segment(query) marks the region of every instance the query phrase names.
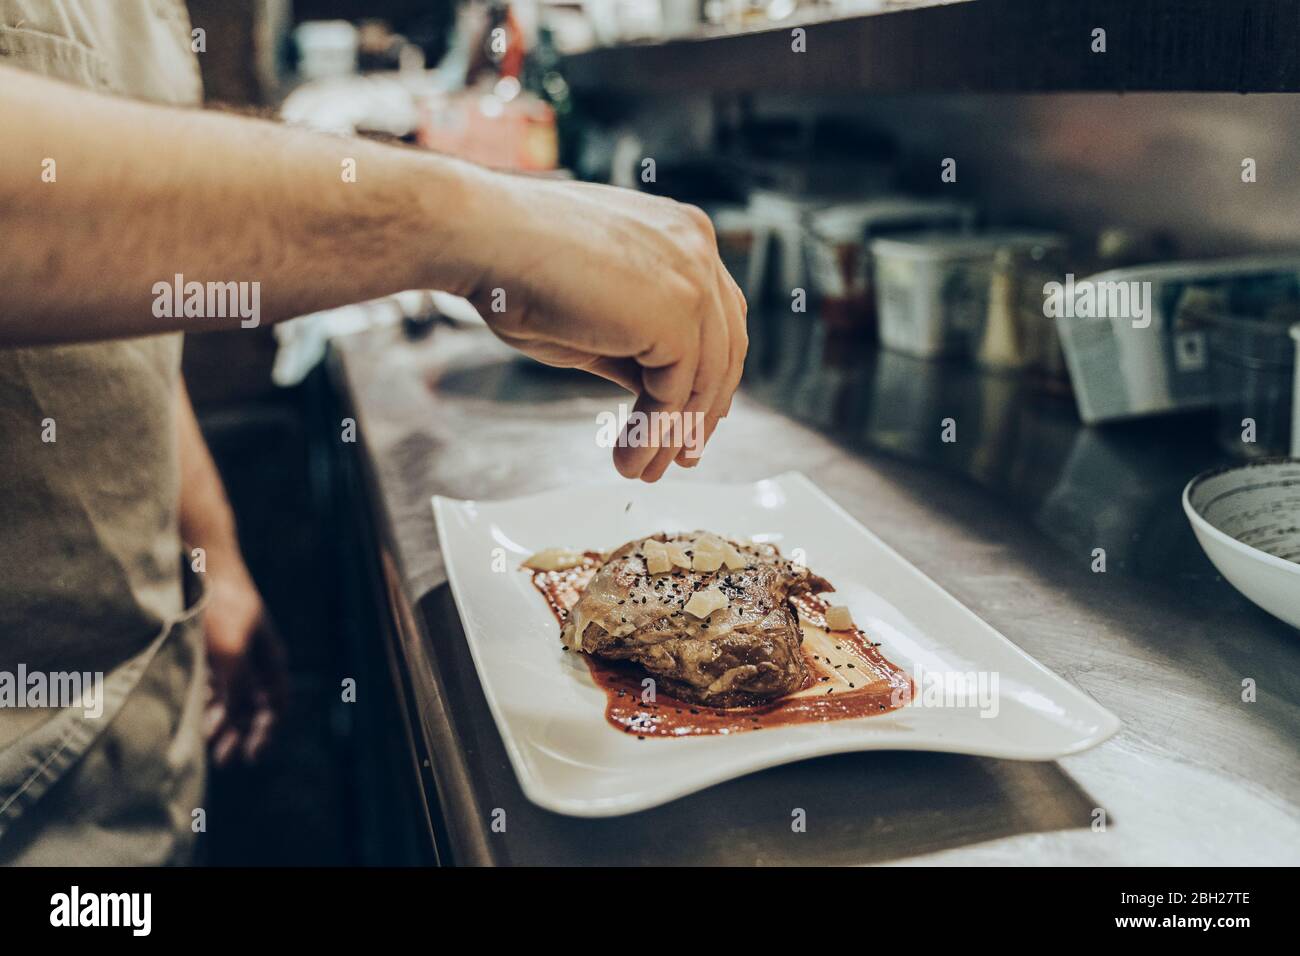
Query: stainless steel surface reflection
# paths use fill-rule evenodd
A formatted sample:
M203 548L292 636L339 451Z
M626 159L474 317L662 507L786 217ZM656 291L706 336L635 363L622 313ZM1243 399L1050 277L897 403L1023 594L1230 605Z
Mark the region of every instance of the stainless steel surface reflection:
M744 385L748 394L864 454L884 454L963 476L1007 502L1070 555L1090 555L1095 548L1105 549L1107 570L1173 580L1216 578L1181 514L1178 497L1189 476L1229 459L1215 444L1212 411L1083 426L1070 396L1044 392L1025 374L990 373L963 362L918 359L878 347L867 329L849 333L828 330L815 316L770 309L750 314L751 345Z

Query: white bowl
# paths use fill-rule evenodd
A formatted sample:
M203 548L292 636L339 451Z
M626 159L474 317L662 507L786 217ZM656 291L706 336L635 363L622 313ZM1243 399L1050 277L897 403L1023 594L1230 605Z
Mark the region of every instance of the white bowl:
M1273 458L1236 466L1213 469L1194 477L1183 490L1182 503L1200 545L1221 575L1257 606L1295 627L1300 628L1300 458Z

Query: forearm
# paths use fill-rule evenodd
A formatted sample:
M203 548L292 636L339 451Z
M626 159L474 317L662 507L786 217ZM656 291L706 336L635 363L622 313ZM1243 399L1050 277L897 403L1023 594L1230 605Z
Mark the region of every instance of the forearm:
M181 490L179 510L180 532L187 546L203 548L207 555L208 568L216 564L236 563L242 568L233 513L220 477L199 427L183 378L178 385L176 423L180 465Z
M147 105L91 92L0 67L0 111L5 127L0 152L0 346L83 340L176 330L238 326L241 315L158 315L156 283L256 283L261 324L414 287L462 288L473 278L472 251L464 236L470 193L492 175L427 154L222 114ZM344 161L355 160L355 182L344 176Z

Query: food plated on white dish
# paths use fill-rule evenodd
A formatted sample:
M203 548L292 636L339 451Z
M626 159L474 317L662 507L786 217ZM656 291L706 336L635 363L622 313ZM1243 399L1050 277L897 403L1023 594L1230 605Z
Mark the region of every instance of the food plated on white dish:
M878 644L853 625L849 608L830 605L823 596L833 586L798 563L784 558L774 544L732 540L704 531L657 534L627 543L607 554L548 549L523 562L561 627L562 648L584 655L594 682L606 690L608 723L641 738L732 734L783 725L873 716L908 704L914 686L905 672L881 655Z
M606 484L493 502L433 498L446 570L485 695L522 788L531 800L558 813L605 817L645 809L739 775L812 756L875 749L932 750L1031 760L1054 759L1092 747L1114 733L1120 722L1099 704L1028 657L853 519L799 473L748 484L728 485L683 481L652 485Z

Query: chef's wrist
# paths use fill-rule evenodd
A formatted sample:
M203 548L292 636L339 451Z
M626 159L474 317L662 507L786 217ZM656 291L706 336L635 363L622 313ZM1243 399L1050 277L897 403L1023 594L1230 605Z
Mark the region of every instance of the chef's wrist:
M516 201L516 178L445 157L420 157L426 160L419 174L420 185L416 194L416 207L422 221L419 231L423 234L428 254L422 265L425 280L418 287L437 289L470 298L482 290L486 279L494 270L501 245L502 231L509 228L511 204Z

